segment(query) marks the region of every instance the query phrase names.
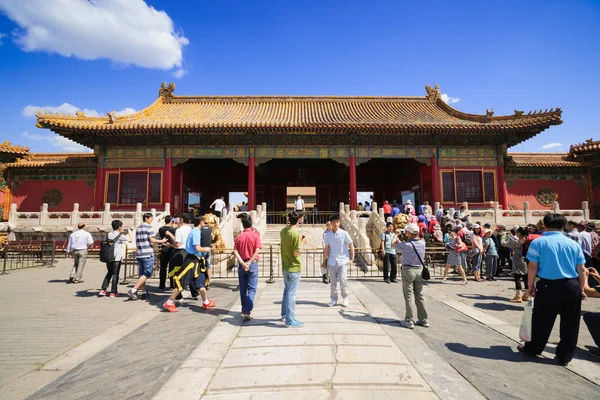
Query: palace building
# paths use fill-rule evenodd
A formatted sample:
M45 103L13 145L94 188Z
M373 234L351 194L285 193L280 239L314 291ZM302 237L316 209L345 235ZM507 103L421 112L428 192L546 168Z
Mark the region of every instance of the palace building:
M88 154L31 154L28 150L13 154L0 148L6 182L5 197L5 215L11 203L17 204L19 211L38 211L41 203L48 203L50 211L70 211L76 202L82 210L101 210L106 202L115 210L132 210L138 202L145 208L160 208L170 202L173 214L187 210L193 193L199 197L200 207L204 212L217 196L238 192L247 193L249 209L265 201L270 211L284 211L288 202L288 188L312 188L314 206L320 211L333 210L339 202L349 203L352 209L357 209L357 192L370 192L377 201L400 199L410 193L418 201L439 202L448 208L468 201L470 208L486 208L496 200L503 209L521 208L526 200L532 209L548 209L556 199L563 209L580 209L582 200L592 202L600 183L596 173L600 144L591 142L572 147L569 153L507 153L507 149L533 137L553 125L561 124L561 108L528 112L515 110L514 115L496 116L491 109L480 115L461 112L442 101L439 87L426 86L426 95L412 97L227 96L179 96L174 93L175 85L162 83L158 98L147 108L130 115L118 116L112 111L105 117L90 117L79 111L74 115L37 113L37 125L94 150Z

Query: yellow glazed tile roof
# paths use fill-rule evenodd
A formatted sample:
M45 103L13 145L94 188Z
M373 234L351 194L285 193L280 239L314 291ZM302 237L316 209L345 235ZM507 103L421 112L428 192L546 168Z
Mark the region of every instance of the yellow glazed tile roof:
M29 154L29 147L24 147L16 145L11 145L11 143L7 141L3 142L5 143L0 143L0 153L3 153L13 155L17 155L17 156Z
M316 130L324 132L337 130L413 132L448 133L474 133L518 131L537 132L562 122L560 109L526 113L519 111L510 116L493 116L493 111L487 111L485 116L463 113L449 106L441 100L439 88L426 87L427 97L340 97L292 96L173 96L174 85L162 85L157 101L145 109L131 115L117 116L112 112L106 117L89 117L79 111L76 116L38 113L38 127L51 129L62 134L71 132L101 134L153 131L191 131L248 130L274 132L281 131L305 131Z
M46 167L50 166L59 167L96 167L95 156L93 153L32 153L25 157L4 165L10 168L37 167Z
M588 167L592 164L586 162L569 159L570 158L568 153L508 153L508 160L506 164L507 167L554 167L575 168Z

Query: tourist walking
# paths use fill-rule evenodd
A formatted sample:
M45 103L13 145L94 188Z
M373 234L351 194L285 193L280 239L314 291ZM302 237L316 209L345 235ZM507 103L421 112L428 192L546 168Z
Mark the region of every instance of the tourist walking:
M101 290L98 296L106 296L109 285L112 281L110 297L114 298L118 296L118 282L120 269L124 251L123 245L125 245L133 240L131 231L128 231L125 235L123 228L123 223L119 220L113 220L111 224L113 231L108 234L108 240L112 240L113 244L114 257L112 261L106 262L107 269L107 273L102 283Z
M299 193L294 203L295 207L295 211L299 214L301 214L305 211L304 201Z
M347 270L348 265L354 261L355 252L354 245L347 231L340 229L341 219L339 214L333 214L330 219L332 230L325 233L324 242L325 245L323 258L326 262L328 267L331 280L330 299L328 306L332 307L338 302L338 284L339 283L342 300L342 306L346 308L349 304L348 293Z
M577 224L574 220L570 220L567 222L566 229L566 236L577 242L581 247L582 245L582 239L580 233L577 229Z
M450 267L458 268L462 278L462 284L467 284L467 280L465 272L462 265L463 265L462 260L463 259L462 254L467 251L467 247L464 243L456 233L460 228L455 228L454 230L450 229L447 233L449 237L448 241L445 246L448 251L449 251L446 263L442 281L444 284L447 280L447 277Z
M531 243L527 256L529 263L529 287L525 293L529 296L535 296L535 305L532 318L532 334L531 341L518 346L518 350L526 354L533 356L541 354L545 348L557 316L560 315L560 340L556 349L555 358L560 365L567 365L572 359L577 344L580 324L581 300L587 297L584 291L586 280L584 267L585 261L581 247L561 233L566 224L566 218L560 214L550 213L543 218L545 230L542 236ZM540 278L534 287L536 276Z
M187 239L192 228L189 224L191 219L189 214L182 214L179 219L179 228L176 229L174 240L174 251L169 264L168 275L170 282L170 288L175 289L175 284L173 279L174 271L182 268L185 259L187 255L186 248ZM182 298L181 294L179 298Z
M415 324L425 327L429 327L428 317L425 304L425 300L423 292L423 280L422 275L423 271L426 245L424 240L419 239L419 227L414 224L408 224L405 229L407 241L395 243L396 251L402 253L402 263L401 272L403 292L406 312L404 321L400 321L403 326L410 329L414 329ZM415 303L417 311L417 320L414 316L414 307Z
M224 200L224 196L220 196L219 198L214 201L213 202L209 207L209 208L213 208L214 206L214 212L217 217L221 220L222 214L223 209L227 206Z
M589 349L590 353L600 358L600 312L587 312L583 314L583 319L597 347L596 349ZM587 278L586 281L585 292L588 298L592 297L596 298L600 298L600 275L595 268L589 268L588 272L590 285Z
M388 218L392 216L392 210L393 212L392 206L388 203L387 199L385 202L384 200L383 206L384 218L386 222Z
M206 248L211 248L212 242L212 228L206 224L205 219L200 228L201 234L201 247ZM206 280L205 285L206 290L208 290L212 279L211 258L211 251L201 253L201 257L204 257L206 270L205 275Z
M174 302L181 294L185 290L189 288L193 299L197 300L199 295L202 300L202 308L207 309L216 306L216 302L208 299L205 286L206 281L205 274L205 260L202 256L203 252L210 251L210 248L201 246L201 229L204 223L204 216L200 216L192 220L194 226L189 233L186 243L186 249L187 255L183 263L183 267L179 269L174 270L173 278L175 287L169 299L163 304L163 308L170 312L177 312L178 310Z
M497 251L495 242L492 238L492 233L493 233L491 229L484 229L484 235L483 244L486 269L487 280L491 281L495 281L495 276L497 267L498 259Z
M395 245L398 241L398 234L394 231L394 227L393 223L389 222L386 225L386 231L381 236L381 247L380 251L383 258L383 279L385 283L397 283L397 257L395 247Z
M146 289L146 280L151 277L153 272L155 259L154 255L153 244L162 244L167 242L167 238L160 240L156 238L156 234L151 225L153 218L152 214L148 213L143 213L143 222L136 230L136 258L139 270L139 279L132 289L127 292L128 296L133 300L138 300L137 290L142 289L141 300L148 299L148 293Z
M326 260L324 260L325 267L321 266L321 270L323 282L325 284L329 284L330 280L328 274L328 270ZM326 226L326 230L324 231L322 241L323 247L325 247L325 234L332 229L331 221L327 221Z
M72 253L74 263L70 274L69 283L83 283L82 276L87 259L88 249L93 243L93 239L90 233L87 232L85 223L78 223L78 230L72 233L69 237L68 243L66 251L69 255Z
M523 295L522 290L521 282L523 282L526 290L528 289L528 268L523 257L523 246L527 239L528 231L525 227L521 227L516 230L516 235L511 234L504 235L501 239L501 244L506 247L510 248L512 251L511 261L512 259L512 274L514 278L516 294L514 298L510 300L510 302L519 303L530 300L527 294Z
M159 289L164 291L166 288L166 281L168 274L167 269L174 252L175 238L176 228L172 225L174 224L172 216L165 216L165 225L159 228L159 239L167 239L166 243L162 245L160 257L159 287ZM168 231L171 235L166 235Z
M301 271L300 252L302 248L307 242L307 238L303 235L301 236L297 230L300 218L300 215L294 211L288 214L288 225L280 231L280 250L282 261L282 267L284 284L284 288L282 301L281 316L287 328L300 328L304 325L296 319L295 314L296 293L301 277Z
M254 300L257 288L258 280L258 269L259 251L262 247L260 237L252 231L252 222L247 218L243 218L242 222L244 230L241 234L236 237L234 245L234 254L238 262L238 276L242 313L242 317L247 321L251 320L251 315L254 305Z

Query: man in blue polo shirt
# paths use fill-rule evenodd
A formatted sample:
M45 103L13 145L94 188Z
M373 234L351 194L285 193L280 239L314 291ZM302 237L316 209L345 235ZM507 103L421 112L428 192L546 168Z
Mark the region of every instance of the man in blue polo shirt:
M577 344L580 323L581 303L582 299L586 298L585 290L585 259L580 245L566 236L562 232L567 222L563 215L551 213L545 216L543 221L546 230L541 237L532 241L526 257L529 261L528 276L529 287L525 294L529 296L535 296L535 303L532 320L532 341L518 346L518 350L528 355L533 356L541 354L545 347L554 325L556 316L560 314L560 340L556 350L555 358L560 365L566 366L572 359ZM536 276L540 278L534 287Z

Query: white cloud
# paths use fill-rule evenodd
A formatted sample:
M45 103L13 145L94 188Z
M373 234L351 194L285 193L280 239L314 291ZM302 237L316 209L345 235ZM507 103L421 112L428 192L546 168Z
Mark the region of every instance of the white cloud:
M2 33L0 33L0 46L4 45L3 44L3 43L2 39L7 36L6 34Z
M554 143L549 143L542 146L541 148L546 150L548 149L552 149L561 148L562 146L562 144L557 142L552 142Z
M0 0L0 8L8 17L19 25L20 29L14 36L14 40L24 51L31 52L42 51L85 60L109 59L118 64L134 65L145 68L168 69L181 67L183 55L183 47L189 44L189 40L181 33L176 31L172 19L163 11L158 11L141 0Z
M456 103L460 101L460 98L450 97L448 94L444 93L442 95L441 93L441 98L445 103L450 104Z
M34 141L45 142L51 145L55 150L59 150L61 152L91 152L92 150L74 142L66 138L53 133L49 133L41 135L35 134L29 134L28 132L24 132L21 136L26 139Z
M188 71L182 68L180 68L175 71L174 71L172 75L176 78L179 79L188 74Z
M47 106L27 105L21 112L23 116L32 118L36 116L36 112L39 110L43 112L55 113L57 112L62 114L63 113L74 115L76 111L83 111L86 116L102 116L99 112L93 109L82 109L78 107L65 102L59 106ZM119 116L135 113L137 111L132 108L125 108L115 113ZM102 115L106 116L106 114L102 114Z

